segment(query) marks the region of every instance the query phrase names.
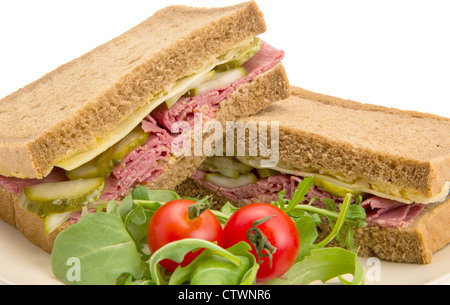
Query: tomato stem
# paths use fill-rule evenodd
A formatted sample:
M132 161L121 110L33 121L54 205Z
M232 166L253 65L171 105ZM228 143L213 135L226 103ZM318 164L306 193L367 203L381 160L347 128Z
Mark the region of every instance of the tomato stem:
M194 220L201 216L201 214L210 208L210 205L209 200L211 197L212 196L209 196L188 207L188 218L193 221Z
M264 218L260 220L254 222L252 228L249 229L247 233L247 237L251 244L255 247L258 257L258 263L260 264L262 263L261 259L264 257L269 257L270 265L270 269L272 266L273 254L276 252L277 248L270 244L267 238L257 226L263 224L277 215L273 215ZM262 254L262 250L266 250L266 254Z

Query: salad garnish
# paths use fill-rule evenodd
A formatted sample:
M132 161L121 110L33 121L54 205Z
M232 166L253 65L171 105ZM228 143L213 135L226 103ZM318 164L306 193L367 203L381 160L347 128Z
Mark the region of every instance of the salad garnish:
M176 192L148 190L144 187L137 188L119 203L112 201L101 207L94 213L84 215L80 220L57 236L51 258L52 270L55 276L65 284L82 285L96 284L107 285L174 285L183 284L252 285L258 283L269 285L309 284L318 280L324 283L337 277L342 284L360 285L364 283L364 272L358 257L358 249L353 240L354 230L367 225L365 210L360 206L362 198L347 193L342 203L337 204L329 199L324 199L325 209L312 205L320 198L315 198L308 202L304 202L306 195L313 184L313 177L307 177L299 184L292 199L286 198L285 193L281 191L276 202L267 203L289 216L287 221L292 221L295 226L300 242L295 260L283 275L260 283L257 278L265 259L270 258L270 268L275 268L277 248L271 241L272 235L279 234L275 231L268 236L261 234L263 226L267 226L278 218L270 215L250 224L247 237L230 247L224 248L217 243L193 237L170 242L153 253L149 250L148 241L149 224L152 217L162 206L174 201L191 200L194 207L189 210L194 219L209 207L210 198L182 198ZM224 227L233 215L240 209L227 202L220 210L210 210ZM179 265L173 272L167 270L158 263L168 259L181 264L187 254L200 249L203 249L190 263L184 266ZM329 222L330 233L319 241L318 225L324 222ZM252 254L252 244L257 238L261 244L259 255ZM342 278L346 273L353 276L351 282ZM76 266L68 262L77 262ZM227 238L224 234L224 245Z

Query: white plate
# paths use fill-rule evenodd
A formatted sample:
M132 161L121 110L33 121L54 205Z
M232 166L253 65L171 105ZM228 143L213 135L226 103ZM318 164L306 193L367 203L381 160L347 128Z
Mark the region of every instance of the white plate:
M52 275L51 266L50 255L40 249L32 244L14 228L0 220L0 284L25 285L58 285L62 284ZM399 285L450 284L450 245L434 255L432 264L428 265L421 265L401 264L385 262L379 262L369 259L361 259L362 264L366 272L366 285Z

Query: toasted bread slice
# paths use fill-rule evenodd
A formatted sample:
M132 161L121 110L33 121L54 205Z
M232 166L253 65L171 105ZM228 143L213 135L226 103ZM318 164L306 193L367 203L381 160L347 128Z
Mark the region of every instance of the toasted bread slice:
M263 16L256 3L252 1L229 7L205 9L182 6L173 6L163 9L129 31L49 73L40 79L2 99L0 103L0 175L21 178L42 178L48 174L55 164L87 148L95 146L96 141L112 130L130 115L143 106L176 81L197 71L207 62L222 55L240 43L264 32L266 28Z

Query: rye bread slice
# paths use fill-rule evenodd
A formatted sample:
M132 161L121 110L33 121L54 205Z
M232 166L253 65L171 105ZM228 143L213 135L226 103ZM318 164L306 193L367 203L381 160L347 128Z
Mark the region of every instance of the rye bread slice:
M22 178L42 178L49 173L55 163L88 147L95 145L96 139L101 137L120 123L128 116L153 98L170 84L202 67L204 63L223 54L241 42L263 33L266 29L264 18L256 3L252 1L225 8L195 8L183 6L171 6L157 12L152 16L127 32L47 74L40 79L0 100L0 175Z
M220 110L218 111L216 120L222 123L226 121L235 120L243 116L248 116L258 112L274 102L288 97L290 93L289 84L284 67L278 63L276 66L255 78L250 82L239 87L231 96L220 103ZM44 228L44 218L40 217L35 214L25 211L18 203L19 196L10 193L0 186L0 218L14 226L31 242L45 251L51 253L53 247L54 241L58 234L70 226L68 221L48 236L45 235ZM162 174L146 187L150 189L161 190L172 190L190 176L201 164L207 156L183 157L170 156L168 160L164 161L160 161L158 165L163 168Z
M274 103L256 115L243 119L242 122L280 122L280 161L301 168L323 169L341 174L350 179L362 178L371 184L387 183L397 189L411 191L427 198L432 198L441 192L446 182L450 182L450 119L436 115L395 109L356 102L311 92L297 87L291 87L292 93L289 99Z

